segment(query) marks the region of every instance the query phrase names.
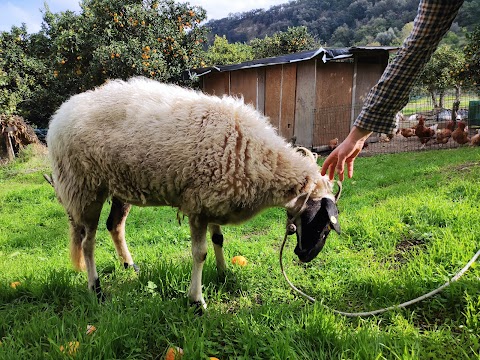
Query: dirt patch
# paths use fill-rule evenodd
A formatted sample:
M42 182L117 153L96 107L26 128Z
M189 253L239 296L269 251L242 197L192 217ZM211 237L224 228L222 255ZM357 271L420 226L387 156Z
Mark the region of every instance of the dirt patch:
M471 162L464 163L453 167L452 166L452 170L456 171L465 172L469 172L473 169L472 168L478 167L480 166L480 162L471 161Z
M425 246L425 240L423 239L404 239L396 245L396 250L394 256L395 261L402 264L406 262L407 260L408 254L417 249L423 249Z

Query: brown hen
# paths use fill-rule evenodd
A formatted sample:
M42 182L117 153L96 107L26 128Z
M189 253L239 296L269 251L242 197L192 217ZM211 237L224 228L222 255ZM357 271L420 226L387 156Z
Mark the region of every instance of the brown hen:
M415 128L415 133L418 137L419 138L421 143L423 148L427 142L431 139L432 139L435 134L435 130L425 126L425 119L423 116L419 116L419 121Z
M465 144L469 142L470 142L470 137L469 139L468 134L465 130L466 124L463 122L458 122L458 126L452 133L452 137L454 141L461 145Z

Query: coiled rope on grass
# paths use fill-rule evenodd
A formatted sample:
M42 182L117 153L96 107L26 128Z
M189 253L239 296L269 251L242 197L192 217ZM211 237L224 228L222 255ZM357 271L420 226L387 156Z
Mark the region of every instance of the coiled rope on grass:
M458 281L468 270L472 265L480 256L480 250L478 250L474 256L470 260L459 272L443 285L432 291L409 301L399 304L376 310L364 312L346 312L333 309L322 303L322 306L337 314L349 317L359 317L377 315L392 310L406 307L426 299L440 292L454 282ZM280 254L279 256L281 271L285 279L291 288L305 298L315 304L316 299L308 295L296 287L288 278L284 269L283 262L283 252L289 233L287 229L280 250Z

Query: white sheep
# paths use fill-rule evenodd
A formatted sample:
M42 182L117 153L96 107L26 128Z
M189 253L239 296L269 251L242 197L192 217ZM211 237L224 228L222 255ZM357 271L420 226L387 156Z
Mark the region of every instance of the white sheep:
M245 221L264 209L271 207L285 207L289 218L296 225L297 245L295 252L302 261L311 261L321 249L331 228L339 232L336 199L332 192L333 184L326 176L321 176L316 162L298 153L279 136L266 119L253 108L234 98L210 96L199 92L142 78L132 78L128 82L117 80L108 82L97 89L73 96L58 109L50 123L47 140L52 167L52 178L57 197L69 215L71 234L71 255L75 268L87 268L89 288L102 296L93 254L97 226L102 207L107 198L112 197L112 207L107 223L118 254L126 265L135 266L125 241L125 222L131 204L141 206L172 206L188 216L191 233L193 261L192 276L189 292L190 301L206 307L201 290L202 269L207 253L206 233L208 228L212 237L218 271L224 271L226 267L223 251L223 238L220 225Z

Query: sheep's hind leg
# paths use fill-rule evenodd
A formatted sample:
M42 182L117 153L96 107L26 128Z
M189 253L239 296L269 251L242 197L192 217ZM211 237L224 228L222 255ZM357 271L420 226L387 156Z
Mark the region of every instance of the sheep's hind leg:
M189 219L190 228L192 245L192 251L193 261L191 282L188 296L191 303L197 305L200 311L207 308L202 293L202 275L203 267L207 254L207 244L206 239L207 223L192 215Z
M97 271L94 257L95 237L103 202L97 200L87 206L81 217L80 222L84 227L85 235L82 242L82 247L88 279L88 286L90 290L94 291L100 301L104 301L105 299L101 289L100 282Z
M138 274L139 268L134 262L127 245L125 237L125 225L127 217L131 208L131 205L124 202L113 196L112 200L112 204L109 216L106 223L108 231L109 231L115 246L118 255L123 263L125 269L132 267Z
M225 259L224 255L223 246L224 238L219 225L215 224L209 224L209 229L211 236L215 254L217 271L220 276L224 277L227 268Z

